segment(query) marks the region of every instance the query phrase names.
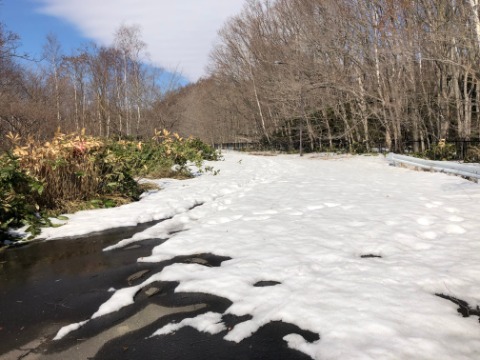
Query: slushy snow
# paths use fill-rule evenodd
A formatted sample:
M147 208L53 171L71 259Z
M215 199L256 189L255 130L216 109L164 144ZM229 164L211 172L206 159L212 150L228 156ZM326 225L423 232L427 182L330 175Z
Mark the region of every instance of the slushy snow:
M73 216L65 227L47 230L41 237L54 238L77 235L87 230L98 231L104 226L117 226L164 218L168 219L119 243L117 247L151 238L169 239L154 249L152 255L138 260L145 262L161 262L178 256L208 253L232 258L217 267L178 263L168 266L139 285L117 290L92 317L97 317L117 310L133 302L137 290L155 281L179 281L176 292L202 292L226 298L233 302L225 314L250 315L251 319L238 324L223 336L228 341L239 342L255 333L260 327L272 321L283 321L320 335L320 340L310 343L297 333L283 337L289 346L317 359L480 359L480 325L477 317L463 318L457 312L458 305L434 295L440 293L467 301L473 308L480 304L480 186L458 177L391 167L383 157L362 157L282 156L266 157L227 152L224 161L211 163L221 173L216 176L209 174L185 181L168 180L161 182L164 190L147 194L140 202L118 208L86 212ZM221 321L221 314L209 313L161 328L152 335L161 336L182 326L192 326L199 330L213 333L225 330ZM275 281L281 284L264 287L253 286L260 281ZM379 257L360 257L373 254Z

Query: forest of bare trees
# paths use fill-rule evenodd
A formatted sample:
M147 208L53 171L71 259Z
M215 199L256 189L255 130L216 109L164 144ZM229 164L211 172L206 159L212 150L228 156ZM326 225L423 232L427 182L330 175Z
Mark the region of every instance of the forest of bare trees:
M16 49L17 37L0 27L0 135L9 131L38 134L50 133L58 126L67 131L85 128L92 134L106 136L141 136L152 132L153 128L166 128L187 135L197 136L210 143L248 142L293 149L301 139L306 150L344 145L371 148L380 143L400 152L409 141L416 151L424 150L444 139L480 140L480 134L480 55L480 31L479 0L248 0L242 12L225 24L212 52L207 77L181 88L161 89L156 72L144 64L145 46L139 28L123 26L117 30L113 47L86 46L74 54L64 55L54 35L46 40L43 66L27 67L18 65Z
M0 134L2 138L9 132L24 136L32 136L36 138L49 138L58 127L64 132L80 131L84 127L89 134L99 136L139 137L153 134L153 129L167 127L170 123L160 106L165 92L175 88L175 78L167 86L161 81L162 71L146 65L145 52L146 44L142 41L139 27L121 25L115 34L115 44L109 48L91 43L71 54L65 54L62 50L62 46L53 33L47 36L43 50L42 61L34 60L27 54L18 54L20 38L16 35L10 32L2 25L0 29Z
M394 150L401 151L408 140L418 152L443 139L478 140L480 135L479 87L480 81L480 25L478 0L283 0L272 1L250 0L240 14L226 23L220 34L219 42L211 55L210 77L194 85L185 94L192 99L183 112L194 113L197 120L204 123L204 137L220 142L262 141L267 144L295 147L302 131L305 148L333 147L341 143L369 148L380 142Z

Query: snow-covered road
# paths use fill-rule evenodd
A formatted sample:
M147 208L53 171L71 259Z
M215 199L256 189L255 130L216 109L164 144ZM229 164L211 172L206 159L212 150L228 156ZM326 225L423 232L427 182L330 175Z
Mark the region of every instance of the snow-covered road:
M155 281L180 281L177 292L203 292L226 298L234 303L226 313L253 316L229 330L220 322L222 314L210 313L158 330L154 336L161 336L182 326L189 326L212 333L224 331L226 341L240 342L271 321L283 321L320 335L320 340L310 343L296 333L284 337L290 346L316 359L480 359L480 326L478 316L463 318L457 312L457 305L434 294L442 294L465 300L473 308L480 304L480 185L453 176L389 167L384 157L272 156L255 156L238 153L226 153L224 161L213 163L220 175L207 174L185 181L159 181L164 190L148 194L140 202L119 208L78 213L63 227L44 231L42 237L50 239L165 218L171 218L117 244L121 246L144 239L170 238L140 262L159 262L183 255L210 253L231 258L219 267L207 267L200 264L174 264L147 279L143 284L118 290L91 317L98 317L130 304L139 289ZM261 281L271 281L270 286L253 286ZM58 337L74 327L61 330Z

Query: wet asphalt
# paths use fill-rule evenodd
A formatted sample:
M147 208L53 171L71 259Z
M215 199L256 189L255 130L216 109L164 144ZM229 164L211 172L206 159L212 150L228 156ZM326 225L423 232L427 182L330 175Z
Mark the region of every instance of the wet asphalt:
M311 359L306 354L288 348L283 338L286 334L296 333L302 335L308 342L320 339L318 335L283 322L273 322L262 327L253 335L238 344L224 340L227 330L215 335L199 332L192 328L186 327L170 335L150 337L156 330L173 321L178 322L186 318L210 311L222 313L232 304L229 300L206 294L173 292L178 284L173 282L157 282L140 291L135 297L135 303L119 311L96 319L58 341L51 341L62 326L88 319L112 295L111 288L118 289L137 284L174 262L195 262L207 266L219 266L227 259L210 254L197 254L177 258L161 263L138 263L137 258L150 255L153 247L165 241L164 239L152 239L139 242L125 248L103 253L102 249L152 225L146 224L138 227L118 229L83 237L43 242L35 242L19 248L13 248L0 252L0 359L54 359L58 358L97 359L197 359ZM230 328L250 318L224 315L223 322ZM267 282L257 286L273 286Z

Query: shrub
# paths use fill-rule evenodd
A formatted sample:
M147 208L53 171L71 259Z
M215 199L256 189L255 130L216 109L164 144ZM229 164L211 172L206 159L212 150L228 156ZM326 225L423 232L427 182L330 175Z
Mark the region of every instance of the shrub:
M16 228L25 225L30 225L27 229L34 235L38 234L40 225L50 224L46 217L40 215L39 211L40 209L35 200L36 195L41 195L44 188L43 183L31 176L21 169L18 160L9 153L0 156L0 240L4 240L9 237L8 232L8 228Z
M8 227L18 227L27 223L33 225L28 229L34 236L38 233L40 225L47 224L51 225L46 215L94 207L110 207L122 203L138 199L142 191L134 176L191 176L186 166L190 161L201 167L203 159L214 160L218 159L218 154L210 147L197 139L183 139L177 134L164 130L156 131L152 140L146 142L101 139L85 135L85 130L80 133L64 134L58 130L51 141L41 142L29 138L24 141L18 136L12 134L6 135L13 145L12 155L5 154L1 157L0 200L0 230L5 238ZM179 165L180 171L171 170L174 165Z
M133 178L127 163L122 158L118 158L106 145L102 140L81 134L63 134L58 131L50 142L38 142L30 138L22 145L16 145L12 153L18 157L21 168L25 170L27 174L41 180L45 184L43 192L35 197L37 202L43 209L55 209L62 210L66 202L84 201L119 192L134 199L139 195L139 189Z
M196 150L197 154L195 155L200 155L200 156L202 160L217 161L221 158L219 154L214 148L203 142L200 139L196 138L191 138L187 140L186 145L191 148Z
M440 140L438 144L433 145L430 149L426 150L423 156L429 159L434 160L456 160L457 156L455 144L447 143L443 140Z
M465 162L479 162L480 160L480 146L470 146L467 151L465 158Z

